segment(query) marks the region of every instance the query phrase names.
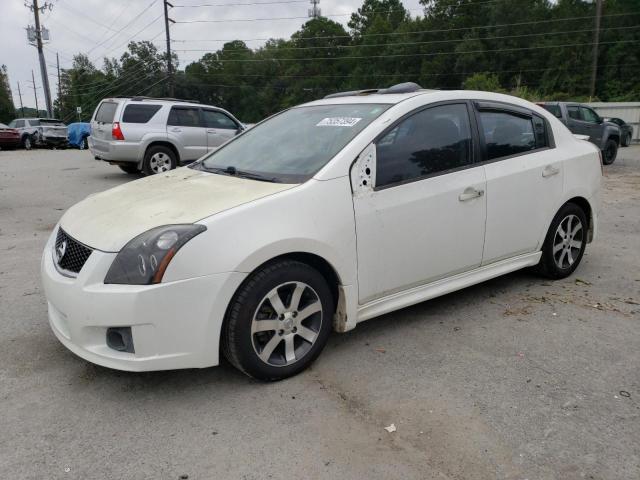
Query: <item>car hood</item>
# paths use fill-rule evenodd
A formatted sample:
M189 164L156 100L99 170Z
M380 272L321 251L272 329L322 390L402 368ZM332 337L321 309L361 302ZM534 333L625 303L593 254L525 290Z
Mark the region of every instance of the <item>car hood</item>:
M129 241L138 235L154 227L170 224L191 223L223 211L291 188L296 185L265 182L204 172L188 168L181 168L164 174L160 174L135 181L92 195L70 208L60 220L60 225L69 235L89 247L107 252L117 252Z

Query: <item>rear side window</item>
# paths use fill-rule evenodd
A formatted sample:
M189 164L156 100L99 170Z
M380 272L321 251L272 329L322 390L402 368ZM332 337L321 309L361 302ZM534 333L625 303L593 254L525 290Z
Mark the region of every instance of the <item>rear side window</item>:
M533 122L535 134L535 144L536 148L541 148L548 147L549 145L548 137L546 129L546 125L544 121L541 117L534 115L533 118Z
M514 155L536 149L536 136L534 133L533 118L529 117L525 117L507 112L481 111L480 114L481 125L484 135L488 160Z
M579 108L576 106L569 106L567 107L568 117L575 120L582 120Z
M239 127L233 120L223 113L218 111L204 109L203 114L205 125L208 128L230 129L235 130Z
M173 126L194 127L201 127L199 108L179 107L172 107L167 123L167 125Z
M562 117L561 109L559 105L555 104L543 104L539 105L541 106L548 111L558 118Z
M126 105L122 118L122 123L147 123L160 109L162 105L134 104Z
M118 103L114 102L102 102L97 111L95 117L95 121L102 123L112 123L114 118Z
M470 123L466 104L452 104L428 108L412 115L395 126L376 143L376 186L381 187L424 177L458 168L472 163Z
M40 126L40 120L36 119L32 119L28 121L30 126L34 127L36 126Z

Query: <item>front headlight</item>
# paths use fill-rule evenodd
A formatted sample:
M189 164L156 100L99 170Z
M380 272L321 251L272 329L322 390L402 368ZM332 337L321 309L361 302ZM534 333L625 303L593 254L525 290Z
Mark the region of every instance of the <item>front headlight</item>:
M125 245L115 258L104 280L105 284L147 285L160 283L168 265L179 249L191 239L206 230L206 226L195 224L188 225L168 225L154 228L136 237Z

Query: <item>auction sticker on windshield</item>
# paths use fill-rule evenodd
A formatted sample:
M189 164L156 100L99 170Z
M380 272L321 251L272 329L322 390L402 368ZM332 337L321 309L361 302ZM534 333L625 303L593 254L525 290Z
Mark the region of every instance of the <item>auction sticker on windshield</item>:
M354 117L328 117L321 120L316 126L327 126L348 127L352 127L358 123L362 118Z

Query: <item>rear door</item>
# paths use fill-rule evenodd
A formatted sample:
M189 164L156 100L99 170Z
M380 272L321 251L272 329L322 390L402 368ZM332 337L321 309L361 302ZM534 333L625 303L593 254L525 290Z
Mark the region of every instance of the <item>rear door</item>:
M196 160L207 153L207 135L206 130L202 121L199 107L185 106L172 106L167 121L167 132L168 136L179 149L181 161L191 161Z
M486 265L504 259L536 251L561 199L563 191L563 165L554 146L550 128L544 119L529 110L507 104L488 102L476 102L476 115L482 140L487 188L487 207L486 230L482 264Z
M213 109L202 108L203 119L207 133L207 143L208 151L212 151L233 137L238 133L240 127L236 122L223 112Z
M90 145L92 149L98 152L109 152L109 145L112 140L112 133L113 123L116 117L116 113L121 102L109 99L110 100L103 100L97 108L91 121L91 140Z

